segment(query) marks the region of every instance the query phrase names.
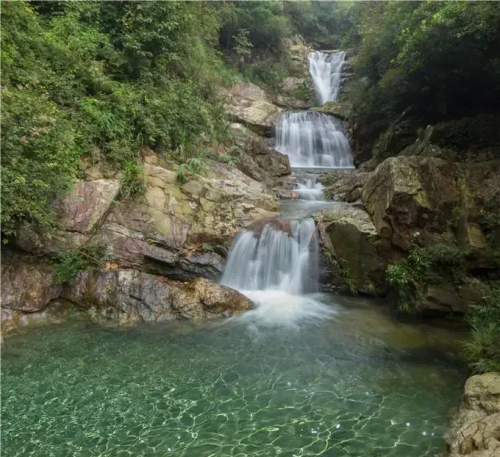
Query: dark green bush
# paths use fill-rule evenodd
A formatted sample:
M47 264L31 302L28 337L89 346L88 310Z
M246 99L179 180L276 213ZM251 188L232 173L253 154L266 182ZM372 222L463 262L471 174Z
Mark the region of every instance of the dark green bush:
M61 2L51 5L21 2L2 2L2 232L7 235L14 234L18 225L27 222L47 230L53 223L51 204L54 198L68 190L77 172L80 157L98 152L106 160L124 172L123 194L133 195L141 192L140 171L137 164L140 145L147 145L180 161L185 159L176 155L180 151L197 151L200 145L223 136L225 121L216 89L226 73L215 47L218 30L217 18L212 5L200 2Z
M468 312L468 320L472 326L472 333L469 341L465 344L464 351L465 356L474 372L481 373L493 371L500 371L500 285L494 285L490 287L488 295L484 298Z
M55 277L55 282L60 284L68 282L76 278L80 271L92 271L97 270L103 267L105 262L109 257L106 246L100 245L86 245L74 250L70 250L59 253L54 257L53 262L56 266Z
M460 245L440 243L423 249L412 251L406 258L387 267L386 276L387 281L397 295L397 305L402 311L409 312L417 311L428 290L429 285L443 283L459 284L465 273L464 263L466 252Z

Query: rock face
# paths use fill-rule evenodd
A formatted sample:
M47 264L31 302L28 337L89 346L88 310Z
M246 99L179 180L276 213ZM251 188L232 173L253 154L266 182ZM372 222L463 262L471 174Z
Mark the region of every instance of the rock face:
M450 429L445 438L448 445L449 457L495 457L500 455L500 373L489 373L470 377L466 383L460 409Z
M404 250L409 250L412 239L417 238L424 245L434 244L440 241L451 241L453 237L450 226L453 210L460 205L460 192L456 177L456 166L452 163L446 162L439 159L412 157L398 158L388 158L380 165L363 189L363 201L372 218L379 235Z
M22 228L19 232L17 238L18 245L21 249L32 252L40 253L71 248L77 248L86 242L90 236L92 230L101 222L108 212L120 189L120 181L116 179L98 179L90 181L77 181L71 193L54 203L55 211L58 218L60 228L50 235L41 236L26 227Z
M461 164L430 157L411 156L409 157L393 157L386 160L379 166L363 188L362 197L367 210L371 215L379 236L390 241L394 247L408 251L413 243L417 243L421 246L427 246L438 243L460 243L468 253L467 260L469 268L495 268L496 261L486 239L497 239L500 224L488 220L495 217L486 214L498 214L500 210L500 191L497 178L500 168L500 160L476 164Z
M315 107L311 108L311 111L319 112L320 113L334 116L342 120L347 120L350 114L352 108L350 104L346 102L326 102L323 106Z
M384 282L385 269L390 258L390 248L389 243L378 236L374 225L367 212L346 204L331 212L324 212L320 217L320 224L329 239L327 243L332 256L344 270L348 270L348 276L353 282L359 292L372 295L376 295L384 292L386 288Z
M166 275L172 279L187 280L202 276L214 280L219 277L223 261L221 255L229 246L235 233L260 218L275 215L276 203L272 195L267 192L267 187L243 174L240 170L215 162L208 162L209 172L203 176L195 176L183 185L177 182L177 173L151 151L143 149L145 195L123 201L115 201L120 182L115 179L100 179L92 181L78 181L75 191L58 203L61 228L54 234L41 236L28 230L22 230L18 239L18 248L38 254L45 254L76 248L84 244L105 244L114 262L121 267L137 269L156 274ZM289 172L288 157L261 149L255 156L270 170L277 174Z
M235 121L243 124L259 135L264 136L271 136L272 127L276 121L281 109L270 101L264 91L254 84L246 82L241 82L228 90L224 94L227 98L227 112L232 116Z
M223 316L227 317L239 314L252 308L251 302L237 291L210 282L201 278L185 283L178 282L134 270L110 270L97 273L81 272L74 285L66 286L61 296L81 307L91 309L92 314L100 320L112 320L118 322L158 322L180 318L196 320Z
M42 265L31 262L16 261L15 263L5 262L2 265L1 281L2 283L1 294L2 310L19 311L29 313L40 311L46 307L49 302L57 298L61 294L62 287L55 284L53 279L54 273L54 266Z
M252 305L248 299L236 291L201 278L185 282L174 281L166 278L134 270L112 269L91 272L87 271L80 272L75 280L63 285L55 284L54 275L54 267L40 263L35 263L23 256L5 261L2 267L2 331L8 331L21 324L44 319L52 313L56 318L62 303L71 303L77 310L83 310L99 321L111 321L120 323L147 322L156 322L179 318L191 319L195 320L225 316L232 316L251 309Z

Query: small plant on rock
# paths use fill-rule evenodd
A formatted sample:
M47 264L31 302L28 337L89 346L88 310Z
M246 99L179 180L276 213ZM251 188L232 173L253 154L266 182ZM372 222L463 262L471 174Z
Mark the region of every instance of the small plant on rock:
M466 253L463 248L455 244L440 243L418 251L414 249L407 258L388 266L386 272L386 280L396 293L398 298L397 302L399 309L405 312L414 312L418 310L420 305L424 299L430 284L435 284L447 282L457 286L460 282L465 272L464 259Z
M178 181L182 184L186 182L189 175L202 175L206 174L207 170L207 166L203 159L199 158L190 158L185 162L180 165L177 171L177 177Z
M105 245L99 244L97 245L85 245L77 249L65 251L58 254L53 260L56 266L55 277L55 282L58 284L66 283L76 278L79 272L85 270L96 270L103 267L106 261L110 259Z
M358 292L356 284L354 280L352 279L350 269L348 268L342 268L341 270L341 274L344 281L347 287L352 295L358 295Z

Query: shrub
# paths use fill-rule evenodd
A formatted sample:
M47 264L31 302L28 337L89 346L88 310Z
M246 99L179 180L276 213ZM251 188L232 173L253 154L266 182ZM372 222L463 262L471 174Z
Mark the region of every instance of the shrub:
M180 165L177 171L177 177L178 181L182 184L186 182L189 175L199 175L206 174L207 170L207 166L203 159L199 158L190 158L185 162Z
M46 230L55 223L50 207L54 198L67 191L78 172L79 158L98 150L103 158L123 172L122 196L132 196L142 192L141 173L138 163L139 146L146 145L159 152L170 153L176 161L185 160L174 151L194 151L201 144L223 136L226 119L215 89L227 73L216 50L217 25L214 7L203 2L65 2L49 5L21 1L2 3L2 214L2 232L10 237L21 223L29 223Z
M427 291L429 285L443 282L447 282L458 285L465 273L464 261L466 253L463 248L455 244L440 243L418 251L414 250L404 259L388 266L386 270L386 280L396 293L398 298L398 306L402 311L409 312L417 311Z
M472 307L468 313L467 318L472 326L472 333L470 339L466 343L464 349L464 354L474 372L481 373L492 371L500 371L500 285L494 285L490 287L488 295L481 300L478 304Z
M2 177L2 201L1 210L2 232L7 235L12 235L21 223L31 223L45 229L52 225L54 221L50 206L54 198L68 191L72 182L72 176L77 170L79 153L76 148L75 137L71 123L43 91L34 90L26 86L16 88L2 88L2 99L1 137L2 147L1 165Z
M55 279L55 283L65 283L75 279L79 272L85 270L93 271L103 267L105 261L109 259L106 246L100 244L98 245L86 245L74 250L70 250L56 254L58 255L53 260L56 266Z

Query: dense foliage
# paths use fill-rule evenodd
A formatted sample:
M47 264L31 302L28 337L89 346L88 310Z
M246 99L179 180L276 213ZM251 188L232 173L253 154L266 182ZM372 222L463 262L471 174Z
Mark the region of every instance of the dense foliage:
M500 4L496 2L389 2L367 3L351 8L349 18L358 34L352 34L347 44L355 49L355 56L352 60L357 75L350 85L349 97L353 103L356 116L356 136L362 141L372 145L376 137L392 124L406 123L408 131L414 135L417 128L445 120L454 119L486 112L497 112L500 100Z
M2 232L7 235L14 233L19 223L28 222L46 228L52 223L50 205L54 198L68 189L77 172L80 156L98 156L123 168L128 189L141 189L140 184L134 184L134 178L140 177L140 169L136 164L140 144L147 145L159 151L174 155L191 151L220 134L224 123L215 88L224 72L215 47L218 29L215 12L210 5L198 2L57 2L47 3L3 2L2 7L2 185Z
M479 373L494 371L500 371L500 285L493 285L489 288L489 292L468 314L468 319L472 326L472 336L465 346L465 354L473 370Z
M423 249L415 249L404 259L388 266L386 273L388 283L393 289L397 297L397 305L403 312L416 312L424 300L430 284L447 283L453 285L459 285L465 273L464 261L466 253L462 247L455 244L440 243Z

